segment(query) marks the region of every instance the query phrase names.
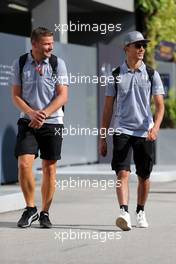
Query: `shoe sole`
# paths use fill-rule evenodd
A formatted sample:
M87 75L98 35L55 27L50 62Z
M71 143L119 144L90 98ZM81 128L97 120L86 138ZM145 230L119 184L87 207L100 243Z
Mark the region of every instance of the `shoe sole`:
M46 228L47 229L52 228L52 225L49 226L41 224L39 220L40 226L42 228Z
M18 227L22 228L26 228L31 226L32 222L33 222L39 219L39 216L37 212L35 213L37 214L35 214L29 218L29 223L26 225L19 225L17 224Z
M150 226L141 226L137 224L136 223L136 228L148 228Z
M50 226L40 225L40 227L44 229L49 229L53 227L51 226Z
M127 222L124 218L120 217L118 218L117 218L116 222L116 226L123 230L124 231L128 231L132 229L133 228L128 227Z

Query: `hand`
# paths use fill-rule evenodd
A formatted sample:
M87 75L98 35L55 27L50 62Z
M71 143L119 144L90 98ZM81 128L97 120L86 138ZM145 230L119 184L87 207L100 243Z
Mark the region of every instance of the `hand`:
M44 120L43 122L40 122L33 120L32 119L28 126L32 128L40 129L43 125L44 124Z
M158 129L154 127L152 128L148 131L148 135L146 139L146 140L151 141L155 141L156 140L158 135L159 129Z
M30 124L29 122L29 127L36 128L38 129L43 125L46 118L46 113L44 111L40 110L32 110L29 114L29 116L31 120Z
M99 147L99 151L101 156L102 155L104 158L107 154L107 143L105 138L100 138Z

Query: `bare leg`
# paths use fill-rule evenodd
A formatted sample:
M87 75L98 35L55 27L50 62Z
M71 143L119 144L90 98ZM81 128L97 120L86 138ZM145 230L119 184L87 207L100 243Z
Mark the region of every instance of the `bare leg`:
M121 170L118 174L118 179L121 183L121 186L118 188L117 186L116 189L119 204L120 206L123 205L124 207L120 214L120 215L116 220L116 226L125 231L127 231L131 230L131 223L130 214L126 211L128 211L129 193L129 178L130 172L125 170Z
M129 199L129 184L128 184L130 172L125 170L121 170L121 172L120 170L117 176L117 179L120 180L121 185L117 187L116 186L116 191L118 199L119 205L128 205Z
M44 211L48 212L49 209L52 201L55 190L56 170L56 165L57 161L53 160L43 160L42 162L43 176L41 189L42 195L42 211Z
M19 182L24 196L26 202L26 206L33 207L35 206L34 199L35 185L35 181L32 169L33 163L36 155L26 154L18 157L19 178Z
M138 183L137 198L137 203L138 205L142 205L144 206L147 199L150 187L150 183L149 179L144 179L138 176Z

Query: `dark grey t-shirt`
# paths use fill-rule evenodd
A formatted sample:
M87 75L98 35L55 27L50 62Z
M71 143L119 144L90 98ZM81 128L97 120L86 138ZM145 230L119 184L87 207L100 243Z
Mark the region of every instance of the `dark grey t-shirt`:
M58 58L57 76L54 80L52 77L52 68L49 62L48 58L42 61L41 65L37 65L30 53L29 53L25 64L23 69L22 78L22 97L29 106L33 109L37 110L41 110L47 107L52 101L56 96L56 85L62 84L63 85L68 85L68 80L67 71L65 63L62 59ZM63 124L63 118L64 114L62 108L60 108L48 118L46 119L45 123L58 124ZM12 81L12 85L21 85L19 70L19 58L13 62ZM42 66L42 75L36 70L36 66ZM21 111L20 117L22 118L24 117L29 119L29 116L22 112Z

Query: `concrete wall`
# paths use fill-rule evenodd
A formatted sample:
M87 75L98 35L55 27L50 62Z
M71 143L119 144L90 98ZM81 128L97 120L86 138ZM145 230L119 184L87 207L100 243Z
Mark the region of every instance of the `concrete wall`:
M159 165L175 165L176 163L176 129L161 129L156 144L156 164Z
M1 120L0 133L1 142L0 143L1 160L0 167L0 183L13 182L17 181L17 161L14 156L14 147L16 139L16 135L17 127L16 123L19 112L13 105L11 98L10 76L11 72L11 68L12 61L26 51L25 48L26 48L25 37L21 37L17 36L0 33L1 52L0 53L0 116Z

